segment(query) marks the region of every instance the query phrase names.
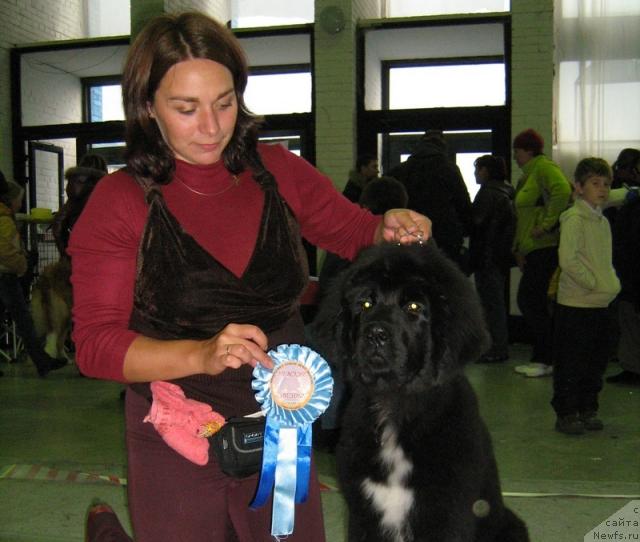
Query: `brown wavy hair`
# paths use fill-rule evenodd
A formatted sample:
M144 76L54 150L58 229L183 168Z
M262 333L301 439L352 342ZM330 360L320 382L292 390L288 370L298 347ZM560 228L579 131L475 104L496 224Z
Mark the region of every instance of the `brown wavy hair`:
M246 57L237 39L229 29L208 16L193 12L166 14L153 18L138 34L128 53L123 73L122 87L127 147L126 160L130 172L139 179L164 184L171 180L175 167L175 156L165 142L154 119L150 117L148 105L152 102L162 79L169 69L177 63L191 59L209 59L225 66L232 74L238 107L238 114L233 136L222 154L225 166L232 174L238 174L248 166L252 168L257 179L265 171L257 152L257 136L260 119L252 114L246 107L243 96L248 81L248 69Z

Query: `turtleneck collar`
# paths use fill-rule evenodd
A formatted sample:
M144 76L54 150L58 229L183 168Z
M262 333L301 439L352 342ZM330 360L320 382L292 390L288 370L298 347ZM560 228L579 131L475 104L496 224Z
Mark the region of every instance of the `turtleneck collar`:
M176 158L175 163L176 164L174 177L186 185L192 188L206 193L224 189L232 180L232 174L228 171L224 165L224 161L220 160L216 163L207 165L193 164L177 159Z

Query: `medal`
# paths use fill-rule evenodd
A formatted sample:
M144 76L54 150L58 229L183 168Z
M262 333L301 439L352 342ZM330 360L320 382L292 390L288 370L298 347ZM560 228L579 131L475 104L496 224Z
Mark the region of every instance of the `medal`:
M268 353L274 362L274 370L268 370L259 364L254 368L252 387L256 392L255 396L266 418L262 467L259 485L251 507L257 508L265 504L273 488L272 535L277 538L293 533L295 503L305 502L308 495L312 441L312 423L328 408L333 388L333 379L328 364L319 354L304 346L293 344L280 346Z

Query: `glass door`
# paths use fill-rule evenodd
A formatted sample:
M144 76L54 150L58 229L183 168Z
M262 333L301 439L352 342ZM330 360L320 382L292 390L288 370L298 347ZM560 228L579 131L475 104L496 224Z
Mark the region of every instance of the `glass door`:
M457 164L461 171L472 201L479 188L475 181L474 172L474 161L480 156L493 153L493 132L491 128L486 129L456 130L444 130L443 134L446 142L450 159ZM420 138L424 132L396 132L380 135L383 172L388 171L408 158L414 150Z

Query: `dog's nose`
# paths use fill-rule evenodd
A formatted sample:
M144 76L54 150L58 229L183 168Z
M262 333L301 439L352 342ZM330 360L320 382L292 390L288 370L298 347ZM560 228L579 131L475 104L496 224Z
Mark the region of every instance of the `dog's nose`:
M374 324L368 327L366 334L367 338L371 344L378 346L382 346L386 344L389 339L389 333L383 326Z

